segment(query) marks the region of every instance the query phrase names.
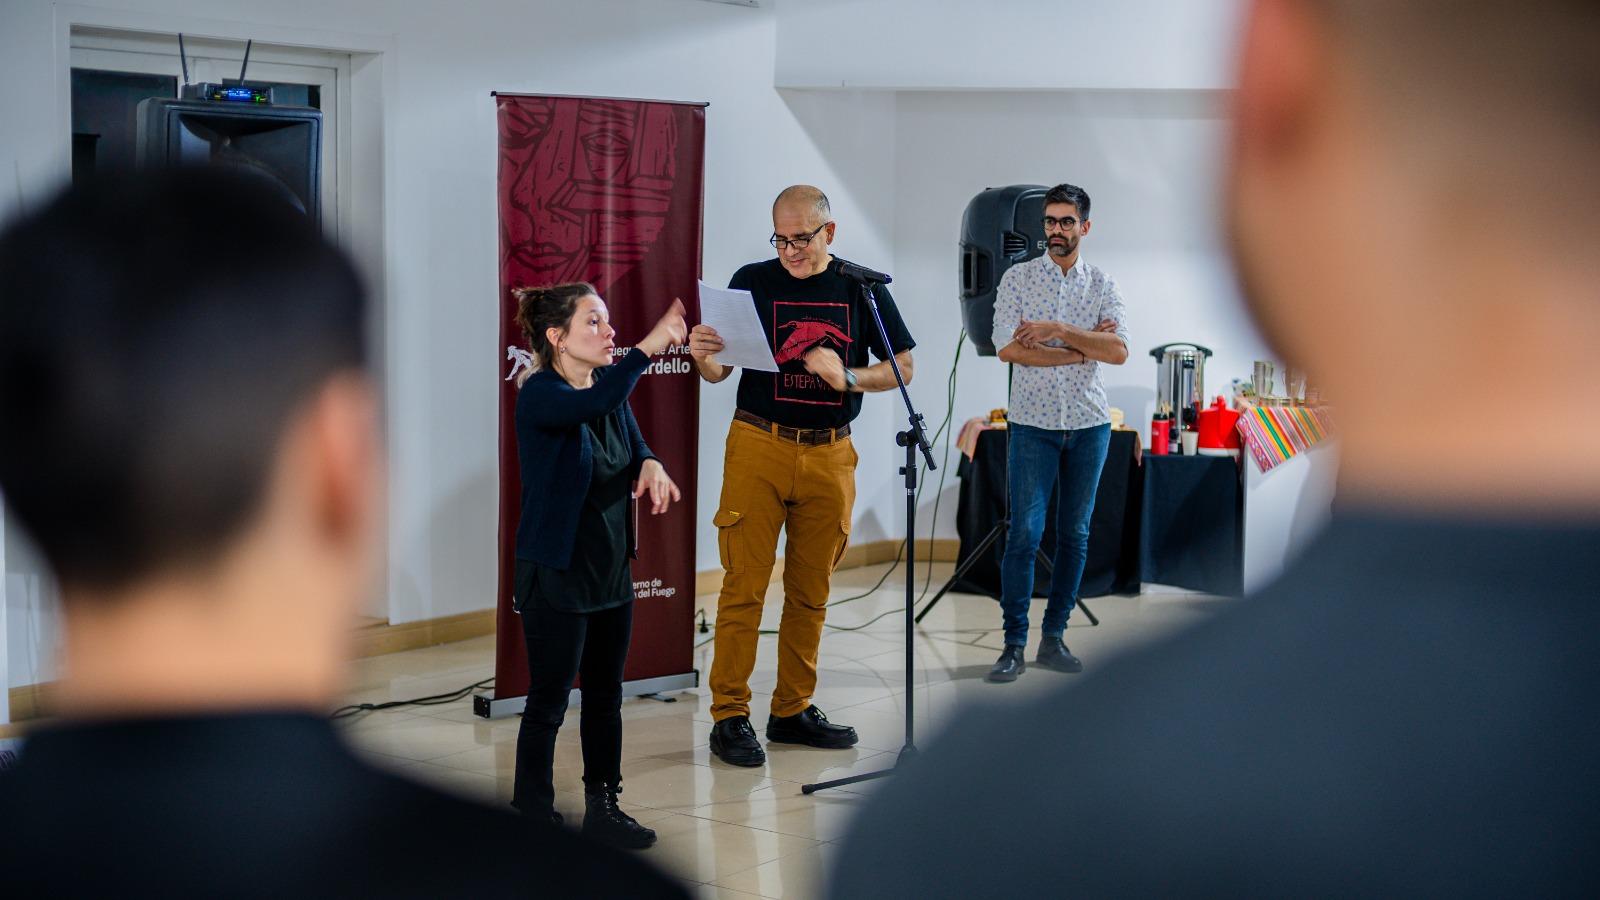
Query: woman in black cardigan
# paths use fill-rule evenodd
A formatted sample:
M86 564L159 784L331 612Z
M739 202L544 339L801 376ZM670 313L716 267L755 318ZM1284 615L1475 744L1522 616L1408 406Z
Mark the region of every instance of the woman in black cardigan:
M653 514L663 513L680 494L646 444L626 400L653 356L686 339L683 305L676 301L645 338L613 365L614 334L605 303L588 283L518 290L517 321L528 337L538 367L522 384L515 409L522 501L517 537L514 605L523 618L531 683L519 733L513 805L527 815L556 822L552 773L555 743L575 677L582 676L580 719L586 805L583 832L613 845L635 848L651 846L657 835L620 810L621 686L632 621L633 501L648 492Z

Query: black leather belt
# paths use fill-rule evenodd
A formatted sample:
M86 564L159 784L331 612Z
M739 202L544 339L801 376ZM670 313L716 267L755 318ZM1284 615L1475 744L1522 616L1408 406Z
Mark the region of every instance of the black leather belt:
M775 423L741 409L736 409L734 419L757 427L784 440L803 445L820 445L833 443L848 436L851 430L849 423L834 429L806 429L794 428Z

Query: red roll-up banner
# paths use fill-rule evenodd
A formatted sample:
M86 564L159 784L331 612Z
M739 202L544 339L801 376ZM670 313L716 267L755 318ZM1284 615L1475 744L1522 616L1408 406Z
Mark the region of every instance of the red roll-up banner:
M619 350L643 337L676 296L684 300L692 322L698 319L697 284L701 269L705 104L495 93L499 133L500 355L528 345L515 322L514 288L584 280L594 285L608 306ZM647 442L680 488L683 499L662 516L649 516L646 502L640 504L639 555L632 568L636 602L625 681L655 689L693 685L694 578L699 384L685 346L657 356L630 399ZM499 563L495 705L526 695L528 668L520 617L511 609L516 533L521 503L514 413L517 389L514 381L500 381Z

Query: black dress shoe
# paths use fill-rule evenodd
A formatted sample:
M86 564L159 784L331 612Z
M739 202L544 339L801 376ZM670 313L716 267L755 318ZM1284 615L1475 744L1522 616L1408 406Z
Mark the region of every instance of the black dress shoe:
M1070 673L1082 672L1083 667L1082 662L1070 652L1060 637L1046 637L1042 640L1036 660L1037 665L1059 672Z
M710 739L710 748L713 754L723 761L736 766L749 767L762 766L766 760L765 753L747 716L734 716L719 721L713 727Z
M858 741L858 735L852 727L832 724L820 710L813 705L792 716L770 718L766 728L766 737L770 742L803 744L824 749L844 749L854 746Z
M627 849L642 849L652 846L658 838L654 831L642 825L620 809L617 803L617 797L622 791L619 783L605 784L598 788L585 787L586 812L581 831L583 835L612 846Z
M986 677L986 681L993 683L1007 683L1015 681L1026 669L1024 649L1023 645L1012 645L1008 644Z

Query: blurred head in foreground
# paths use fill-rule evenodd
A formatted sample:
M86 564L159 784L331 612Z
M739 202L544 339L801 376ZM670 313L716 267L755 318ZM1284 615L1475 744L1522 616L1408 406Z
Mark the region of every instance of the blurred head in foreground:
M1591 463L1600 428L1591 414L1592 349L1600 344L1600 218L1600 53L1600 5L1590 0L1406 0L1257 0L1251 5L1242 42L1227 196L1234 253L1256 320L1280 354L1308 369L1336 405L1343 436L1340 500L1443 511L1582 513L1600 498L1600 467ZM1529 432L1560 423L1561 437Z
M337 696L352 616L371 586L383 480L376 396L365 369L365 294L350 261L270 189L232 175L193 169L71 189L10 226L0 238L0 461L0 492L60 581L65 624L63 673L55 699L61 713L86 715L247 707L327 707Z

